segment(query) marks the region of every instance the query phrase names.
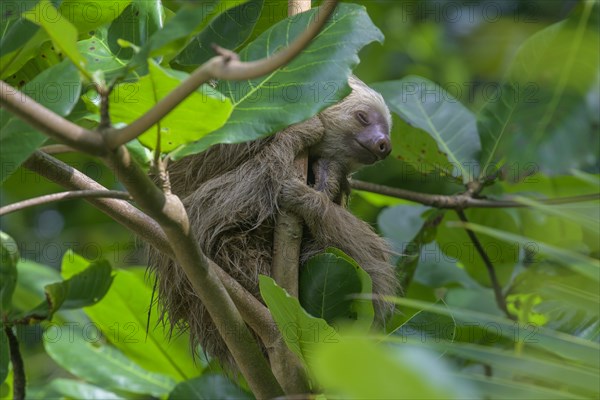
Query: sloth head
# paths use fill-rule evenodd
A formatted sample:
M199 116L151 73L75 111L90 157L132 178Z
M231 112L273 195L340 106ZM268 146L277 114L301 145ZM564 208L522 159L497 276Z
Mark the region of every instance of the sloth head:
M350 76L349 82L352 92L340 102L322 111L319 115L325 129L325 136L322 142L315 146L310 152L311 157L338 160L346 167L348 174L365 165L384 159L391 151L390 131L391 127L391 115L381 95L353 76Z

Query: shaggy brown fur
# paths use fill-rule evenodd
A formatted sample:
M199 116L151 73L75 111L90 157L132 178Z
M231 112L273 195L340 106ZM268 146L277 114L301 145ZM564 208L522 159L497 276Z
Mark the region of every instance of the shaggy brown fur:
M258 274L271 275L273 232L279 210L284 209L301 216L309 230L302 242L301 263L330 246L338 247L356 260L370 275L373 281L373 293L390 296L396 293L397 285L393 269L388 260L390 252L387 243L374 232L369 225L357 218L344 208L344 193L349 192L348 175L361 165L371 163L389 154L390 114L381 96L354 77L349 82L353 90L344 100L306 121L292 126L268 138L244 144L215 146L201 154L175 163L169 170L173 192L183 199L196 237L205 253L259 299ZM156 270L159 280L159 300L173 326L189 327L192 339L200 343L205 352L228 364L232 362L230 354L205 308L195 294L182 269L158 251L149 249L149 264ZM314 178L314 189L297 178L293 163L295 157L307 148ZM386 139L380 144L371 143L375 131L382 132ZM376 302L379 315L386 314L384 303ZM382 153L374 155L380 147Z

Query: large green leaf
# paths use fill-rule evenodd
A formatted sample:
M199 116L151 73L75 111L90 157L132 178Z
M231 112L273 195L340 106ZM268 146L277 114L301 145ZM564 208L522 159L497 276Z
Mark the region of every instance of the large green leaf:
M346 325L355 332L367 332L371 329L374 319L375 314L373 304L371 297L373 292L372 280L370 276L356 261L339 249L332 247L326 248L326 253L334 255L343 260L352 266L360 281L360 296L353 298L350 307L355 321Z
M586 110L586 96L598 97L598 91L590 88L597 85L599 61L598 49L600 42L598 33L597 2L583 2L578 11L566 20L555 24L537 33L525 42L518 51L499 93L489 100L478 116L478 125L482 143L481 164L481 175L491 175L498 165L508 164L510 168L517 167L522 174L531 163L545 172L557 174L582 166L593 165L597 160L598 135Z
M235 399L250 400L254 398L251 394L247 393L242 390L223 375L212 374L209 374L179 383L168 396L168 400L175 400L198 399L204 400L221 399Z
M349 91L347 79L353 66L358 63L357 52L368 43L382 40L382 34L372 23L363 7L352 4L340 4L331 19L308 47L307 49L286 66L264 77L245 81L224 81L219 83L219 89L232 99L234 110L232 115L223 127L197 142L190 144L175 152L172 156L178 158L199 152L216 143L229 143L249 141L269 135L290 125L305 120L344 97ZM245 61L260 59L269 56L290 43L306 28L317 10L313 10L280 22L262 34L240 52L240 58Z
M163 27L164 19L164 11L160 0L133 0L115 20L111 24L107 33L107 41L110 51L116 56L121 59L128 59L132 57L134 53L133 48L123 48L117 42L119 39L127 41L137 46L142 46L146 44L148 40L152 35Z
M185 65L198 65L205 62L216 54L210 45L217 44L222 47L236 52L240 46L244 44L251 34L261 14L264 0L250 0L235 7L230 8L222 13L210 22L182 51L175 59L178 64Z
M301 270L299 285L300 289L299 296L300 303L307 312L316 317L324 319L330 323L337 319L353 319L351 308L352 296L356 296L361 290L360 281L352 265L345 260L332 254L324 253L311 258Z
M372 86L383 95L391 110L399 115L408 123L421 129L429 134L437 142L437 151L445 155L454 169L453 175L462 177L464 183L471 181L476 176L478 154L481 148L476 125L475 115L465 107L455 98L439 86L427 79L415 76L409 76L400 80L379 83ZM424 159L433 159L432 163L437 166L445 160L419 142L416 138L406 145L419 146ZM448 168L442 164L439 168L443 171Z
M325 319L328 323L337 322L348 323L352 321L352 326L360 325L367 332L373 322L374 312L371 300L359 295L370 296L372 291L372 283L368 274L353 260L338 249L330 248L327 252L312 257L302 269L300 274L299 291L299 299L302 306L307 312L316 317Z
M281 333L286 344L298 357L306 363L314 354L312 351L314 345L319 342L330 343L334 343L340 340L339 336L335 330L325 320L311 316L301 307L299 302L296 298L292 297L283 289L276 284L274 280L269 277L261 275L259 278L259 283L261 295L272 315Z
M0 314L3 318L12 309L12 297L16 287L18 274L17 265L19 258L19 253L17 245L13 238L0 230Z
M117 390L129 393L147 394L157 397L164 396L174 388L175 382L170 378L160 374L148 372L132 361L115 348L107 345L102 345L90 339L97 333L90 333L89 327L74 326L71 334L52 339L44 336L44 346L48 354L53 360L72 374L89 382L110 390Z
M171 338L158 319L160 314L157 304L152 304L152 288L144 267L133 267L126 270L117 268L113 282L109 291L100 302L84 309L86 314L111 342L129 358L145 369L166 375L178 381L190 378L202 372L201 366L193 361L188 333L181 333ZM88 267L91 262L70 251L63 256L61 271L63 278L67 279ZM153 306L148 310L149 305Z
M68 59L59 64L44 71L21 90L42 105L62 116L68 115L77 102L81 88L81 83L76 68ZM15 171L20 164L24 161L46 140L46 136L42 135L24 121L12 116L5 109L0 109L0 157L4 165L0 170L0 182L2 182Z
M139 137L140 142L151 149L155 149L157 144L157 130L160 129L160 147L162 152L168 152L183 144L196 140L222 126L231 113L231 102L207 85L203 85L200 89L188 97L156 125L152 127ZM180 77L185 74L173 71L167 71L152 61L149 64L149 75L142 77L137 83L126 83L117 85L111 94L111 117L114 122L121 122L130 123L145 113L161 99L181 83Z

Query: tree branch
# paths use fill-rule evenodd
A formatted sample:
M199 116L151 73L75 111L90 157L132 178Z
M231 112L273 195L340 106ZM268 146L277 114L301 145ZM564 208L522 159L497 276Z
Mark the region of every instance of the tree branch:
M51 155L71 152L75 152L76 150L66 145L58 144L50 144L52 145L47 145L37 149L47 154L51 154Z
M13 398L16 400L21 400L25 399L26 383L26 377L24 369L24 365L19 346L19 343L17 338L13 332L11 326L5 326L4 330L8 339L8 343L11 363L13 368Z
M79 190L75 191L72 191L50 194L32 198L5 206L0 208L0 216L21 210L26 208L59 201L77 198L89 198L93 197L98 198L115 198L125 200L130 200L131 198L127 192L111 190Z
M504 296L493 265L481 243L474 232L468 228L465 229L470 239L473 243L476 249L480 255L487 269L495 296L498 307L505 313L507 317L513 320L517 319L508 310ZM460 219L464 223L468 223L468 220L463 210L457 209L456 211Z
M333 11L338 1L327 0L319 10L314 19L307 29L286 48L269 57L260 60L244 62L239 60L235 53L216 47L216 49L220 54L212 58L198 68L183 82L147 112L131 124L120 129L114 129L108 130L106 139L110 148L114 149L137 137L149 129L177 106L200 86L211 79L234 80L244 80L256 78L270 73L288 63L302 51L320 31Z
M28 96L0 80L0 104L9 111L35 128L47 135L65 144L92 155L101 156L106 153L106 148L102 137L99 132L89 130L79 126L63 118L57 114L38 103Z
M505 199L498 200L474 198L468 193L453 195L436 195L428 194L366 182L352 179L351 184L352 188L390 196L411 201L436 208L445 209L489 208L505 208L530 207L532 206L515 200ZM566 204L589 201L600 200L600 193L550 199L536 199L537 202L549 205L555 205Z
M153 219L126 201L109 198L86 198L85 200L109 216L114 220L127 228L164 253L169 255L173 254L164 231ZM97 190L105 191L109 190L76 169L53 157L40 151L36 151L24 162L23 166L28 169L67 189L76 190Z

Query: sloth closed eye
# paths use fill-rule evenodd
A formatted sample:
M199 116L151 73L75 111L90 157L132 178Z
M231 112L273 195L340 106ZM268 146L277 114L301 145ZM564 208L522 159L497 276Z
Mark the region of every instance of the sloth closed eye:
M362 111L358 111L357 113L356 111L356 117L359 122L364 126L366 126L370 125L370 122L367 113L366 113Z

